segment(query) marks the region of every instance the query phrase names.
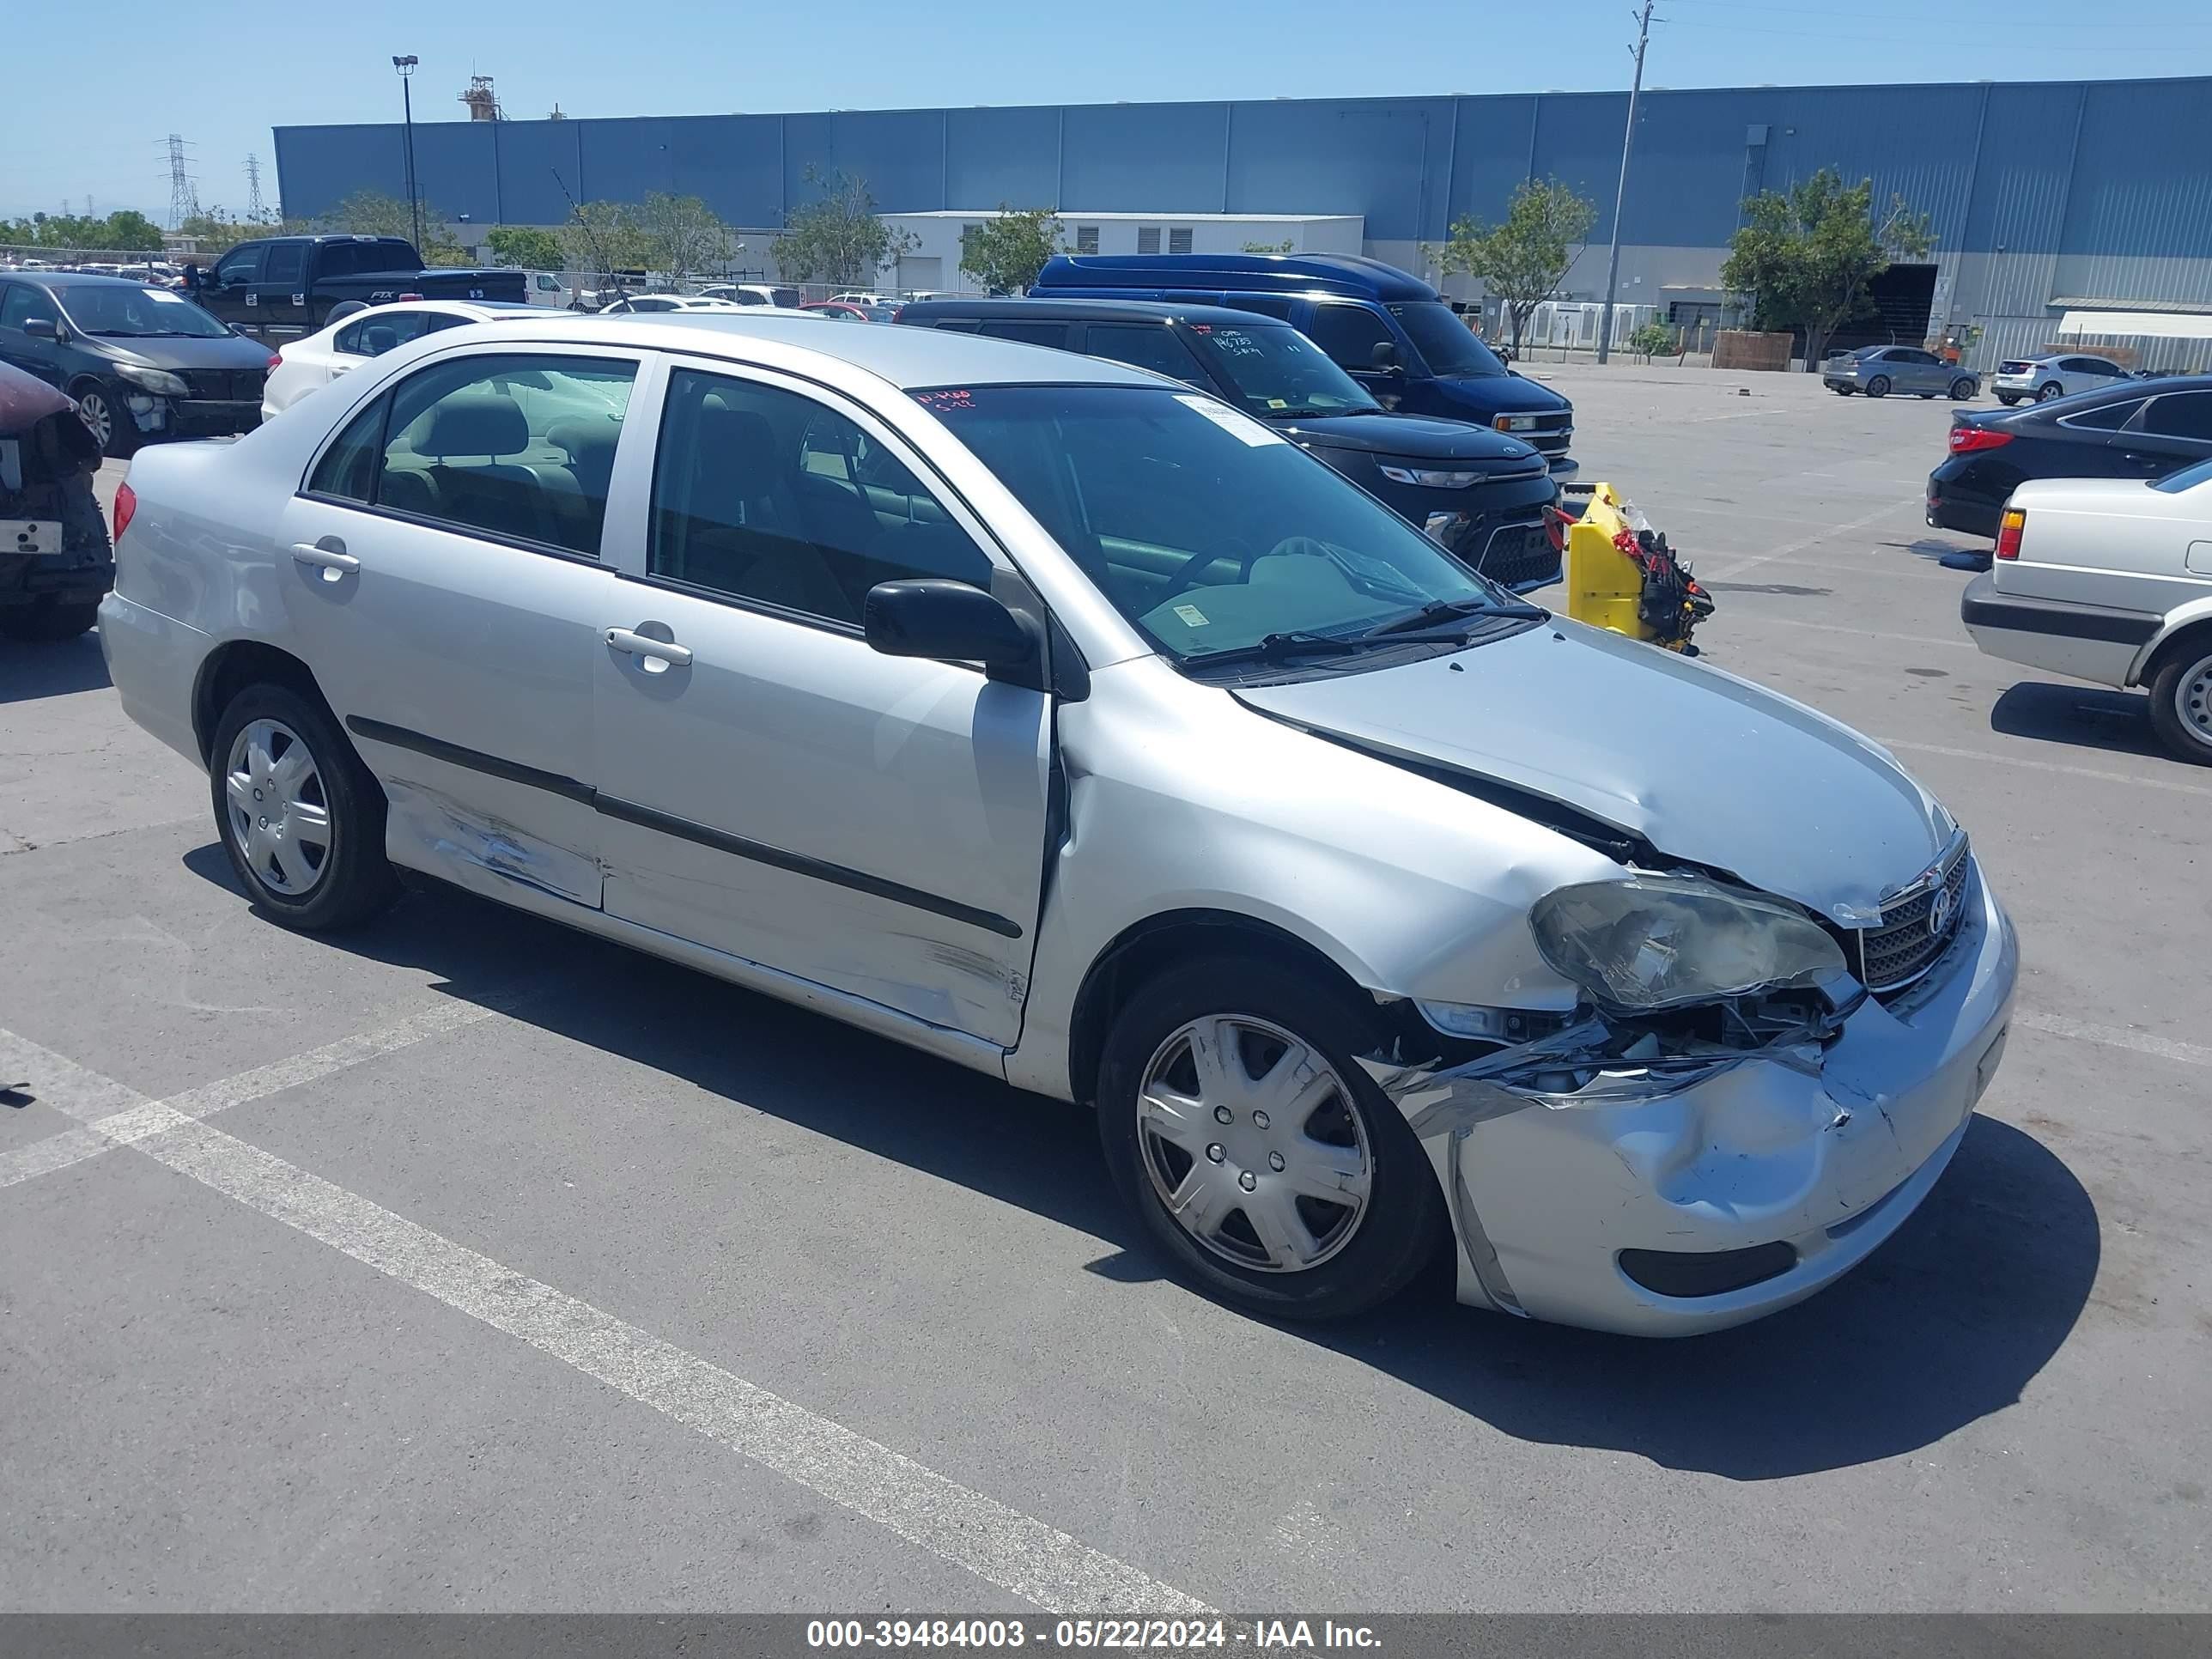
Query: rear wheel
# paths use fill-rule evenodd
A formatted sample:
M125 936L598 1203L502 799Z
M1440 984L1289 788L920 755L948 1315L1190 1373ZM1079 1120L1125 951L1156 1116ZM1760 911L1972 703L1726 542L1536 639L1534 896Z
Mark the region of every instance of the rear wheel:
M2052 381L2043 384L2038 390L2036 401L2042 402L2053 400L2065 394L2062 383Z
M1353 1060L1379 1040L1370 1019L1310 977L1251 957L1195 961L1166 971L1140 988L1116 1018L1103 1048L1097 1093L1101 1142L1112 1174L1156 1247L1183 1279L1227 1304L1265 1315L1315 1319L1346 1316L1388 1299L1412 1279L1446 1234L1443 1210L1432 1169L1403 1117Z
M2212 766L2212 635L2198 635L2166 660L2151 680L2149 712L2153 729L2166 749L2179 759Z
M2002 404L2007 407L2015 406L2020 400L2018 394L1998 393L1996 398Z
M359 922L382 908L397 895L398 884L385 854L386 803L380 789L325 708L289 687L264 683L248 686L234 698L219 720L210 751L212 804L226 852L249 896L284 927L319 932Z
M1892 388L1892 382L1887 376L1877 375L1868 381L1863 390L1869 398L1879 398L1887 396Z
M1970 376L1961 376L1954 381L1949 389L1949 395L1953 400L1965 401L1972 399L1978 393L1978 388L1977 381Z

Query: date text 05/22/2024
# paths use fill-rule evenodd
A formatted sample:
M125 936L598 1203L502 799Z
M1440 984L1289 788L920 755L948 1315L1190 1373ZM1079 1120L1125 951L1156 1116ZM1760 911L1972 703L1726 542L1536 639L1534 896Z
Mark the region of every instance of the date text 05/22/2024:
M1371 1626L1329 1620L1268 1618L1232 1620L1217 1617L1179 1619L1061 1619L1051 1621L1012 1619L829 1619L809 1620L805 1632L807 1648L816 1650L934 1649L1006 1650L1033 1646L1063 1650L1094 1650L1161 1652L1240 1650L1257 1655L1289 1654L1322 1650L1376 1650L1382 1644Z

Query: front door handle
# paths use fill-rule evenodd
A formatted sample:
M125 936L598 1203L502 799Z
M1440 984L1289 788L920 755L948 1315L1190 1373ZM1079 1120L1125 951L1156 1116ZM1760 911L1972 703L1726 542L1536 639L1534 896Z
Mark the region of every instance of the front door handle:
M605 632L605 642L614 649L670 667L688 667L693 660L693 653L690 648L672 641L663 641L627 629L610 628Z
M345 552L343 542L333 537L325 538L325 544L295 544L290 550L293 557L301 564L319 568L325 574L322 580L335 582L346 575L356 573L360 568L360 559Z

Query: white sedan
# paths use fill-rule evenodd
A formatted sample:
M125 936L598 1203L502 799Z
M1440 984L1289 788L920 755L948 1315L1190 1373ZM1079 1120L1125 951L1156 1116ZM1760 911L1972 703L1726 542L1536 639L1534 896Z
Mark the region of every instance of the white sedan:
M2212 765L2212 460L2153 480L2048 479L2027 482L2010 497L2001 520L1993 568L1968 586L1960 601L1962 619L1982 652L1991 656L2118 688L2148 687L2150 724L2168 750L2184 760Z
M702 295L655 293L625 295L600 307L599 314L639 314L676 312L727 312L748 310L749 307L728 300Z
M402 868L752 988L1036 1093L1093 1104L1106 1162L1164 1261L1212 1296L1272 1317L1345 1316L1385 1298L1449 1249L1462 1301L1504 1313L1658 1335L1734 1325L1808 1297L1875 1251L1936 1187L2002 1054L2019 954L1962 828L1877 744L1749 682L1543 611L1488 582L1273 428L1189 386L1105 360L928 328L834 327L763 307L751 313L504 321L421 340L239 441L145 450L117 499L116 580L99 632L123 711L204 771L237 889L273 922L309 931L362 921L391 901Z
M297 401L362 363L433 332L471 323L495 320L531 313L532 306L501 302L421 301L354 310L313 334L285 343L278 351L263 387L262 419L267 422Z

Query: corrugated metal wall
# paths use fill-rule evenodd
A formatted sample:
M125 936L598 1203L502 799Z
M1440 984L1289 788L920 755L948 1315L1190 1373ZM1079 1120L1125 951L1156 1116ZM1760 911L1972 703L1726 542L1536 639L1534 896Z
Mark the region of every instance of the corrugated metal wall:
M1556 175L1601 204L1594 241L1608 238L1626 94L1550 94L1159 104L417 125L416 143L422 196L436 211L478 222L557 223L575 198L635 200L654 190L700 195L732 223L773 227L811 195L808 168L863 176L886 212L1039 204L1101 211L1360 214L1370 245L1439 240L1458 216L1496 217L1522 179ZM1874 180L1878 201L1896 191L1933 218L1954 315L2034 316L2057 296L2212 301L2212 79L2148 82L1735 89L1650 93L1643 100L1624 242L1635 248L1721 249L1735 228L1747 189L1783 187L1824 166ZM383 125L279 128L275 143L286 211L313 216L358 189L403 191L400 130Z

